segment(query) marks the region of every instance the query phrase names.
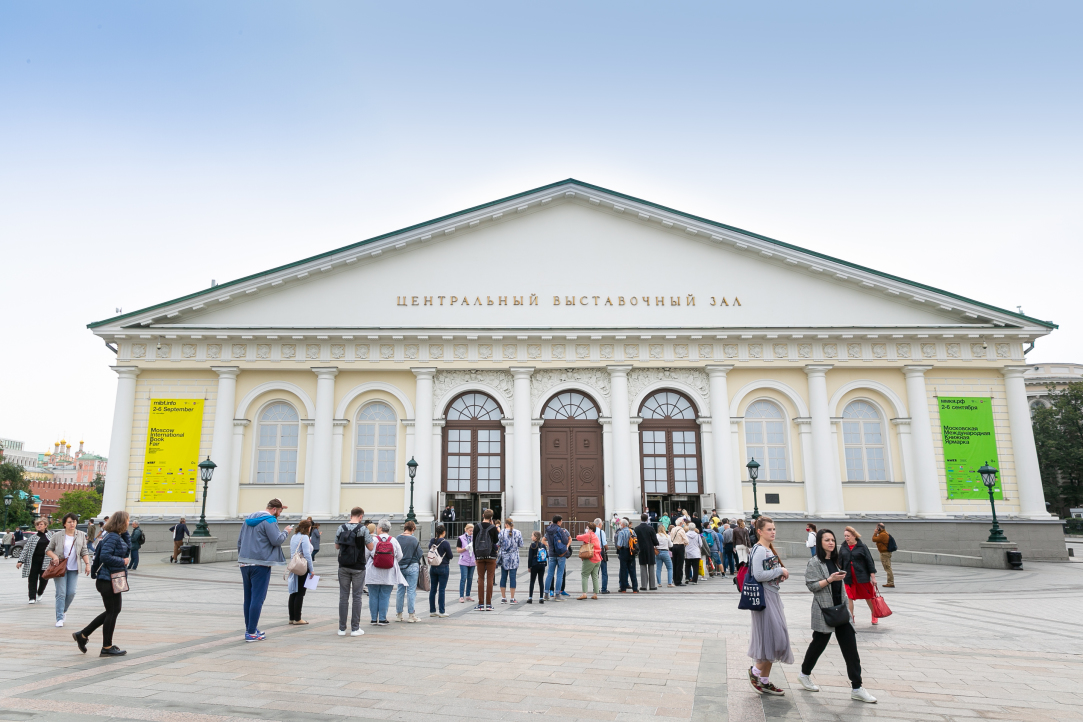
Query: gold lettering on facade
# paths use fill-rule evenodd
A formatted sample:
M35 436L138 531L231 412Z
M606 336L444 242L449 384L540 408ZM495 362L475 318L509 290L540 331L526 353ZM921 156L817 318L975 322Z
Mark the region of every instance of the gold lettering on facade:
M481 301L479 296L477 297L474 305L482 305Z
M487 296L487 304L485 305L494 305L494 302L490 296Z
M634 306L638 304L638 297L632 296L629 300L630 304ZM623 301L622 301L620 305L623 305Z
M742 305L737 297L735 297L734 306L740 306Z
M505 296L499 296L498 299L498 305L507 305L507 297Z
M523 305L523 297L515 296L517 297L513 297L513 301L514 305L518 306Z
M429 296L425 296L424 299L424 305L428 305L429 306L433 305L433 297Z
M664 296L662 297L655 297L655 305L658 306L664 306L665 304L665 298Z
M693 294L688 294L686 300L686 305L689 306L694 306L695 304L695 298Z
M440 300L440 304L441 306L444 305L444 300L445 296L438 296L437 298L441 299Z
M674 297L670 297L670 305L673 306L680 306L680 298L679 296L675 298Z
M407 305L406 300L407 297L403 296L401 297L397 296L397 305L401 306L405 306Z
M571 297L565 297L565 305L575 305L575 297L573 296Z
M529 300L530 305L538 305L538 299L537 294L530 294L530 302Z
M607 305L612 306L613 304L610 298L608 296L606 302L604 305Z
M419 302L419 297L417 296L413 296L411 301L411 305L416 306L420 305Z
M666 306L666 296L617 296L615 303L612 296L591 295L573 296L565 296L553 295L553 306L588 306L588 299L593 299L593 306L637 306L640 302L649 307L653 298L655 306ZM396 305L401 306L434 306L434 299L439 299L439 305L444 306L445 299L449 299L449 305L469 305L507 306L509 297L503 296L492 297L487 295L484 304L478 295L472 304L467 296L396 296ZM538 294L531 293L527 302L526 296L511 296L511 305L518 306L530 305L535 306L540 304ZM726 297L710 296L709 306L743 306L736 296L731 304ZM696 305L695 294L689 293L684 296L684 306L691 307ZM669 306L682 306L682 296L669 296Z
M582 296L579 301L580 305L587 305L586 302L587 296Z
M451 296L450 299L450 305L455 305L456 301L457 303L458 297L456 296Z

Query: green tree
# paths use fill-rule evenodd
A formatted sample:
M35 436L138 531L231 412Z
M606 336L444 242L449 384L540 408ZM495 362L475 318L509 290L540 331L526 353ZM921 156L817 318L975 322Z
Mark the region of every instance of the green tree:
M1032 420L1045 498L1055 512L1067 518L1069 508L1083 505L1083 383L1072 383L1062 390L1049 387L1051 407L1035 409Z
M61 518L68 513L74 513L78 515L81 521L85 521L95 516L100 511L102 504L102 498L99 493L93 490L76 490L63 493L58 502L58 509L54 516Z
M94 489L100 497L104 495L105 479L103 475L99 472L95 476L92 483Z
M14 463L2 463L0 467L0 497L10 494L14 497L12 503L7 509L7 528L30 525L33 520L29 498L23 499L19 493L30 495L30 481L26 478L24 468ZM0 522L3 518L3 512L0 510Z

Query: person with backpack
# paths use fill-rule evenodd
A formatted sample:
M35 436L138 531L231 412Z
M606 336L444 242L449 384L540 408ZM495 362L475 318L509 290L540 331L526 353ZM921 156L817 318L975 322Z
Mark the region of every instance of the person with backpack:
M339 611L339 623L338 636L345 636L347 627L347 615L350 609L350 599L353 598L353 611L350 621L351 636L360 636L365 633L360 627L363 592L365 584L367 551L372 549L374 544L366 526L363 522L364 510L360 507L354 507L350 513L350 521L341 525L336 532L335 547L338 553Z
M546 594L544 582L548 556L547 541L540 531L533 531L532 536L532 543L528 550L528 569L530 574L527 605L532 603L533 593L535 580L537 580L539 589L539 603L544 605Z
M242 525L238 538L238 562L242 578L244 615L246 628L244 642L263 641L267 637L258 627L263 605L267 594L272 566L285 566L286 562L281 547L292 530L291 524L282 530L277 526L278 517L287 508L279 498L273 498L267 504L266 510L249 514Z
M474 533L472 545L478 572L478 583L479 603L476 608L477 611L492 611L492 592L495 581L495 573L499 552L499 529L492 523L494 514L492 509L486 509L483 513L481 523Z
M445 610L445 590L450 574L450 561L452 557L452 553L450 545L446 538L447 530L443 524L438 524L435 529L436 536L430 539L427 555L430 577L429 603L430 607L430 617L445 618L449 616ZM437 600L439 605L439 611L437 611Z
M389 519L382 519L378 525L378 532L374 540L372 551L368 551L366 577L370 598L370 625L375 626L389 626L387 617L392 589L398 584L406 585L406 580L402 574L399 565L403 555L402 550L397 540L391 536L391 525Z
M633 533L636 537L636 545L638 549L638 561L640 572L639 579L640 591L657 591L655 569L656 559L658 552L657 534L648 521L649 515L644 512L641 516L641 523L634 528Z
M416 527L415 522L407 520L404 524L403 532L396 539L402 552L402 557L399 563L399 569L407 583L398 585L396 596L396 622L403 622L404 598L406 603L408 617L405 621L409 623L414 623L418 621L415 611L416 592L422 558L420 542L415 535Z
M628 519L622 519L620 528L616 536L616 544L620 566L619 575L619 593L626 593L631 589L633 594L640 593L636 571L636 563L638 540L636 536L629 527Z
M313 562L311 538L312 522L305 518L298 525L297 529L290 542L290 552L291 560L300 554L305 562L303 572L299 573L293 572L288 575L288 612L290 625L305 625L310 624L301 617L304 597L307 589L305 585L309 576L313 575Z
M684 586L685 553L687 542L687 536L683 527L684 523L682 519L678 518L669 531L668 535L672 544L673 586L677 587Z
M762 589L763 609L751 610L751 625L750 642L747 655L755 661L748 671L750 684L757 693L781 696L786 692L771 683L769 677L773 662L792 664L794 660L791 648L783 603L780 595L779 585L789 578L789 573L773 546L776 530L773 519L767 516L759 516L754 523L759 540L751 552L748 565L749 573Z
M592 522L587 522L587 528L583 534L576 536L577 540L583 543L579 551L579 556L582 565L581 576L582 592L577 600L587 600L588 581L593 583L593 594L592 599L597 600L599 591L599 567L601 560L601 544L596 532L596 525Z
M546 529L545 537L548 544L548 552L551 558L551 563L548 568L544 592L548 595L550 602L557 599L563 584L567 557L570 541L570 534L562 526L562 515L554 515L551 523Z
M131 524L132 529L130 533L131 543L131 560L128 569L133 571L137 569L139 562L139 553L141 546L146 542L146 537L137 520L132 519Z
M514 523L510 518L504 521L505 529L499 534L499 555L498 559L501 571L500 588L502 605L508 603L506 595L506 588L510 577L511 604L517 604L515 597L517 571L520 560L519 549L523 547L524 543L521 533L514 528Z
M474 526L471 522L465 526L464 535L459 536L456 550L459 555L459 562L460 580L459 587L460 595L459 602L472 601L471 593L473 578L476 566L472 545Z
M881 522L877 524L872 540L876 545L878 550L882 566L887 576L887 582L884 586L888 588L895 588L892 566L891 564L892 554L897 550L897 546L893 536L889 534L886 530L885 524Z

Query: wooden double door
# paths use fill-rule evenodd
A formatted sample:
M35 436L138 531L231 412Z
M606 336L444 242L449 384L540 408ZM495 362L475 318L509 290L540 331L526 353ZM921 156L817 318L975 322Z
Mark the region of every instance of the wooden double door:
M546 420L541 428L541 502L543 522L547 523L558 513L566 521L592 521L596 518L605 518L602 428L596 420Z

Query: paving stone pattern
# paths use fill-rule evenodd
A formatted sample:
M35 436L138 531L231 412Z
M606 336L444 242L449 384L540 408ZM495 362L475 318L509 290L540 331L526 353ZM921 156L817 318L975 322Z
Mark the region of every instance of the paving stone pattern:
M872 628L864 603L859 601L857 630L866 686L880 701L875 706L851 701L841 654L832 642L812 676L824 690L813 695L799 688L796 677L808 641L811 597L799 581L801 569L782 587L797 665L777 665L771 679L787 692L783 698L761 698L747 684L748 615L736 609L737 592L729 579L704 580L697 588L617 595L615 562L612 566L613 593L596 600L577 601L580 580L575 559L565 602L500 606L493 613L476 613L449 594L450 619L429 618L426 594L419 593L419 623L373 628L364 609L362 637L337 637L337 589L333 560L318 560L325 584L307 595L303 609L310 626L287 626L285 581L275 574L261 624L269 639L258 643L242 643L241 584L235 564L176 566L146 555L126 597L114 641L130 653L119 659L98 659L95 635L89 655L80 654L69 636L101 611L101 600L85 577L63 629L54 628L52 587L38 605L26 604L26 586L9 559L0 564L0 720L98 722L108 719L165 722L227 722L258 719L306 722L350 718L381 720L514 720L549 719L618 720L667 719L706 722L786 720L1083 720L1083 565L1030 563L1023 572L897 564L897 589L885 591L895 614ZM459 587L454 567L449 592Z

